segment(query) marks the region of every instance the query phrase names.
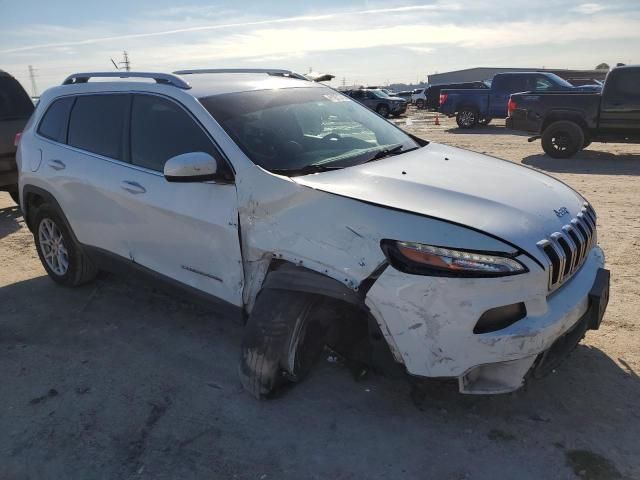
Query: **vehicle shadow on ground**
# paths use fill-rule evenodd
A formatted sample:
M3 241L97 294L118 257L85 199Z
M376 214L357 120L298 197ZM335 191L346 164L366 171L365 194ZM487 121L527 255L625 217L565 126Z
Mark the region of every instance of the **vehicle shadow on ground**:
M14 232L20 229L20 224L17 220L22 217L22 212L18 206L9 206L11 207L0 208L0 239L5 237Z
M0 436L0 461L8 471L36 478L90 478L98 467L106 478L128 478L145 471L141 478L179 478L185 470L194 478L231 478L232 474L252 472L244 478L295 478L281 475L282 463L298 473L310 467L317 478L369 478L373 475L344 475L364 467L358 461L365 458L367 468L385 470L385 479L398 477L390 467L400 461L409 472L423 471L426 454L435 478L464 478L454 465L437 459L456 458L456 465L475 465L479 457L498 465L511 455L521 458L544 452L555 459L561 453L560 469L578 444L585 453L615 451L618 440L633 455L640 455L636 436L640 423L634 400L640 397L640 379L623 358L617 363L597 348L581 345L555 373L513 394L489 397L459 395L455 383L434 381L412 385L407 378L373 373L356 382L343 364L322 357L309 378L272 401L258 402L243 391L236 376L243 328L233 317L111 274L78 289L61 288L44 276L0 288L0 350L3 360L0 364L0 411L11 409L11 415L0 418L0 430L14 434ZM602 461L613 471L607 478L619 478L615 463L596 453L594 466L579 464L582 478L592 478L590 468L600 469ZM545 478L534 471L528 478ZM304 437L291 435L291 426ZM342 473L331 469L341 464ZM404 452L401 461L394 452Z
M567 159L554 159L545 154L541 154L531 155L523 158L522 163L526 165L550 172L561 173L593 174L604 175L620 175L635 176L640 175L640 155L629 154L619 155L608 152L587 149L577 153L574 157Z
M455 127L444 130L448 133L454 134L477 135L505 135L527 137L532 136L529 133L507 129L506 127L497 125L490 125L486 126L480 126L469 129L464 129Z

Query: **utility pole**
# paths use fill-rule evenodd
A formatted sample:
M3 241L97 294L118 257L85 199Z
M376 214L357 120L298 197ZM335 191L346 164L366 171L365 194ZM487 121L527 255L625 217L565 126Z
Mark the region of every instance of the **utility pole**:
M31 82L32 90L32 96L34 97L38 97L38 92L35 77L36 77L35 73L35 69L31 66L33 65L28 65L29 74Z
M126 50L124 51L123 52L123 61L119 62L116 63L113 59L113 58L110 59L112 63L117 70L121 70L123 69L128 72L130 71L130 62L128 54Z

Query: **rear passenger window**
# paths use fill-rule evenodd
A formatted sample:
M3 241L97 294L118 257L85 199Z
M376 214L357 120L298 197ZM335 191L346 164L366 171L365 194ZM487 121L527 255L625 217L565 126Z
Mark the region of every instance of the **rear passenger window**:
M54 141L62 143L66 143L66 137L69 118L69 113L73 104L74 99L72 96L54 101L44 115L38 129L39 134Z
M128 95L111 94L107 95L98 95L78 96L72 110L69 125L68 144L81 149L111 158L123 160L124 156L123 142L125 126L125 120L128 109L129 99Z
M185 153L196 152L205 152L215 157L216 153L212 143L205 133L185 111L175 103L160 97L149 95L134 95L131 119L131 163L139 166L158 171L163 171L165 162L172 157Z

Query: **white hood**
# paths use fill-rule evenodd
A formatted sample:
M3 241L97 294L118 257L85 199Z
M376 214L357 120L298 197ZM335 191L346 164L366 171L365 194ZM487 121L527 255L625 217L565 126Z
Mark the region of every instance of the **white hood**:
M584 200L579 194L564 184L535 170L502 160L480 154L435 143L430 144L415 151L353 167L293 178L297 183L319 190L376 204L446 220L478 229L512 243L534 255L538 254L536 243L567 224L582 208ZM564 206L570 213L558 218L556 214Z

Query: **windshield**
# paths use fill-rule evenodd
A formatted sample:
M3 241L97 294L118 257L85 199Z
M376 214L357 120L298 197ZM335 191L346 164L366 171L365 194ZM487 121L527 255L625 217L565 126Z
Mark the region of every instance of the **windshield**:
M290 175L297 175L330 169L347 167L417 148L418 144L404 132L365 107L346 96L327 88L315 88L311 87L253 91L216 95L199 99L202 104L253 162L270 171Z
M390 98L390 97L385 91L381 90L369 90L378 98Z
M559 76L555 74L550 73L545 75L548 77L546 78L550 79L557 85L568 88L574 88L574 86L570 83Z

